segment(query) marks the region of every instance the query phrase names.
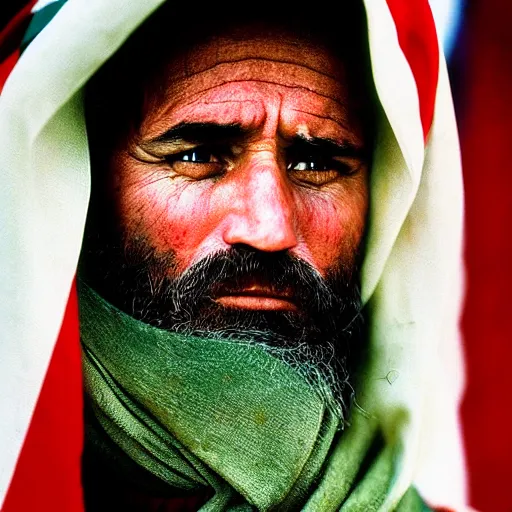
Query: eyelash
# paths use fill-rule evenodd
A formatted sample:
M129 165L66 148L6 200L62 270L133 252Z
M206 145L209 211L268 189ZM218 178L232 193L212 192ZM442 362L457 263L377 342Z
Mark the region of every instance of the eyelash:
M287 170L298 182L321 186L341 176L350 176L356 172L357 168L341 160L337 160L335 155L323 154L320 149L316 155L314 151L302 151L298 149L292 149L287 156ZM176 167L184 164L189 174L184 171L184 175L196 180L211 179L217 178L226 172L226 165L232 157L232 153L227 147L213 147L204 145L195 147L185 151L166 156L165 161L170 165ZM306 163L299 169L292 168ZM181 174L178 169L176 174Z
M184 162L198 163L199 164L208 162L201 161L202 159L195 157L194 159L194 154L202 152L206 152L209 156L213 156L220 161L222 160L217 156L217 152L206 146L199 146L182 152L169 155L165 157L165 160L170 163L179 161ZM190 154L190 159L184 157L188 157Z
M335 155L317 153L319 154L307 152L300 154L300 151L287 160L289 160L287 167L288 170L292 170L291 167L295 164L302 163L306 163L306 169L299 169L303 171L318 172L323 172L335 170L342 175L349 175L354 172L347 163L342 160L338 160ZM308 164L312 164L316 161L317 163L316 169L312 166L308 166Z

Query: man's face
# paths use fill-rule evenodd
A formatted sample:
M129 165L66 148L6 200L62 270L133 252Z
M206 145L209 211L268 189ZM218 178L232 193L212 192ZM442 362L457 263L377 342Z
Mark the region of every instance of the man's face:
M357 264L368 208L368 145L362 120L358 83L333 52L319 44L290 37L286 32L271 35L254 29L249 37L230 34L207 40L174 57L156 79L145 85L141 119L115 146L110 155L105 183L107 200L101 204L115 230L118 260L107 247L99 250L111 258L103 275L115 290L110 295L121 295L120 304L136 317L164 328L230 332L242 330L274 333L278 338L310 343L334 329L344 330L357 314ZM329 317L342 316L346 313L341 325Z

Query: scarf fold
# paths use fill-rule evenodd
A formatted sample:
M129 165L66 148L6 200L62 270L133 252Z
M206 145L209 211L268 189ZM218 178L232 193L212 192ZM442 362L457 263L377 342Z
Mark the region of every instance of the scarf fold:
M188 490L212 488L216 494L202 507L201 511L248 510L306 510L311 511L348 510L376 510L385 499L401 456L399 448L379 443L379 434L375 421L354 410L351 427L342 432L329 395L315 389L296 371L258 345L226 340L208 339L167 332L134 319L111 306L84 284L79 284L81 332L85 386L97 420L114 443L139 465L173 488ZM419 499L413 497L414 509L409 505L404 511L426 510ZM413 493L405 495L410 502Z

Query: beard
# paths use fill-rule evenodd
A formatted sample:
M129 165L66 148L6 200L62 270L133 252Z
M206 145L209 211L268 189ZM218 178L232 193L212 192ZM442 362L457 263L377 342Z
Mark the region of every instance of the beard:
M240 244L205 257L181 273L177 272L174 252L157 253L143 237L116 243L113 231L108 234L87 228L80 264L80 276L107 301L134 318L150 325L173 332L210 338L223 339L249 344L256 344L293 368L318 392L343 423L354 397L351 378L363 355L365 335L360 293L358 256L350 266L338 261L323 278L310 264L286 251L265 252ZM235 295L255 281L277 295L289 298L294 307L289 310L256 310L227 307L215 300L218 296Z

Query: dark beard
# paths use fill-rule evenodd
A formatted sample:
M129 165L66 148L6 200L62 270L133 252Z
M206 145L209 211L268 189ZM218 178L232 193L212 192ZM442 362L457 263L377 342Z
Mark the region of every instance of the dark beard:
M334 408L340 419L346 417L353 398L353 388L348 381L362 352L364 338L357 265L346 268L341 262L330 270L325 279L308 263L291 255L286 251L270 253L259 251L243 245L232 246L229 250L213 254L201 260L176 277L175 259L173 254L157 254L143 239L123 245L114 245L96 232L95 236L87 235L80 268L81 277L109 302L134 318L159 328L187 334L235 340L245 343L256 343L297 370L324 397L334 396ZM292 311L268 311L227 308L213 300L219 293L243 288L249 280L267 284L276 293L290 292L296 309Z

